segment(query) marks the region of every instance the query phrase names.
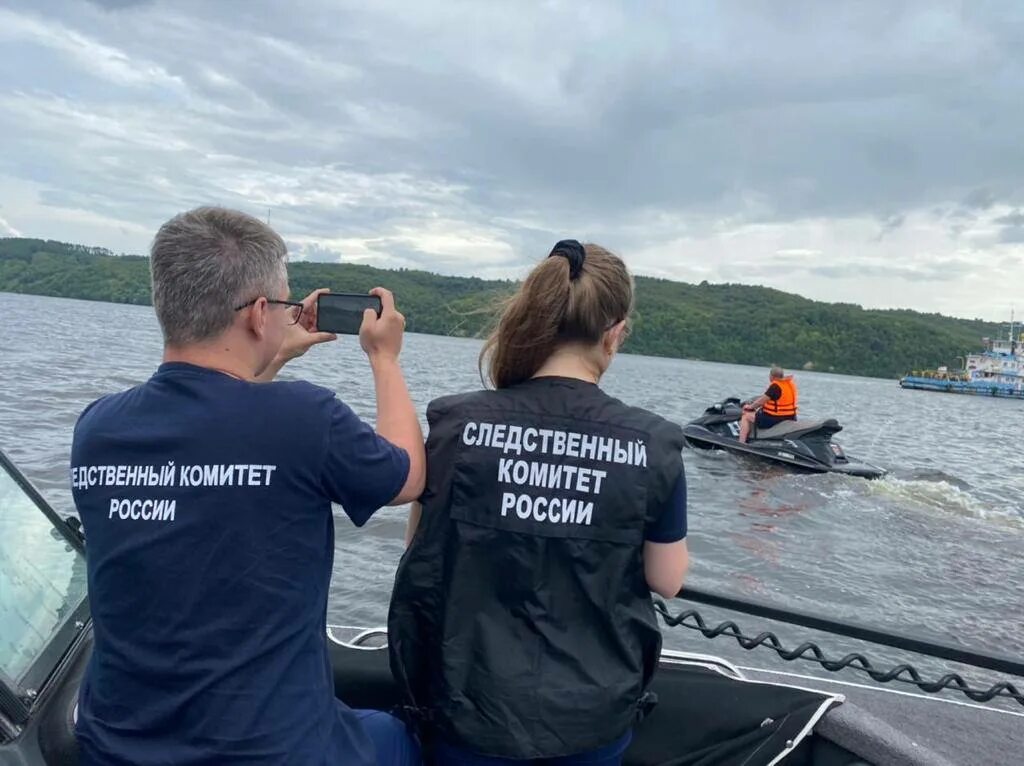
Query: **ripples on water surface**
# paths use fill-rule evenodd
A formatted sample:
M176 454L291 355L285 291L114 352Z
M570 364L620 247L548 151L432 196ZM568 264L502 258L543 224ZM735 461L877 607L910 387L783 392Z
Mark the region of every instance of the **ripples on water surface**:
M1024 402L902 391L894 381L800 372L801 412L808 417L836 417L846 428L837 439L850 453L892 470L891 477L875 482L831 475L798 475L725 453L684 452L689 483L692 583L700 587L1018 656L1024 634L1024 473L1020 465ZM71 509L68 463L72 427L81 409L94 398L144 381L160 361L160 334L150 308L0 294L0 444L61 513ZM610 393L682 424L697 416L707 404L729 395L751 396L763 390L767 372L762 368L621 355L603 383ZM385 509L360 531L339 515L330 620L347 624L382 624L401 543L405 509ZM432 397L477 388L478 341L409 335L402 360L421 415ZM366 361L352 337L315 349L284 372L332 388L362 416L373 418L374 397ZM711 644L677 629L666 645L724 654L747 664L772 664L769 653L745 654L721 639ZM811 634L799 629L782 628L783 637L795 644ZM741 616L736 620L754 634L765 624ZM852 645L828 638L838 654ZM717 620L724 614L701 608ZM874 649L871 656L893 656ZM808 672L802 664L786 668Z

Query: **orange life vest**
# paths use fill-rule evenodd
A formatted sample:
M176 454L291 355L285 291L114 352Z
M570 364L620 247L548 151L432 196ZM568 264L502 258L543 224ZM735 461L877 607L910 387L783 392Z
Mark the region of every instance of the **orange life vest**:
M780 397L776 400L769 399L763 406L763 411L767 414L777 417L795 417L797 413L797 387L791 375L783 378L772 380L773 384L778 385L781 391Z

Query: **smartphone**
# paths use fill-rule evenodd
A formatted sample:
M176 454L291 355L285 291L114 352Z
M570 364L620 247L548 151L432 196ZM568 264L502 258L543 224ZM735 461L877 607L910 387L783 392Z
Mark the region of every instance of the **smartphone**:
M358 334L365 309L373 309L379 318L382 312L382 302L379 296L366 294L326 293L318 296L317 303L317 330L323 332L354 335Z

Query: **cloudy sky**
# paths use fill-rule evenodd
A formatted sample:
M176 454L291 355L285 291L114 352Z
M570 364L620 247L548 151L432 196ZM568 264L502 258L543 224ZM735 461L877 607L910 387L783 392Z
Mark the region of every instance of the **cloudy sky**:
M764 284L817 299L1005 319L1024 285L1024 2L909 3L552 1L548 2L169 0L0 0L0 234L44 237L143 253L160 222L191 205L218 203L270 217L297 259L338 260L484 276L518 276L565 235L595 241L619 251L637 273L683 280Z

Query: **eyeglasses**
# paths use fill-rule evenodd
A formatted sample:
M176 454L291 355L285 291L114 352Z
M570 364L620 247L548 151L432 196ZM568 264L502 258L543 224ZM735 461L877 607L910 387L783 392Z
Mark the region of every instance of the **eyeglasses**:
M289 320L289 324L297 324L302 314L303 306L301 302L288 301L271 299L266 299L268 304L287 306L287 315ZM255 298L233 309L238 311L253 305L260 298Z

